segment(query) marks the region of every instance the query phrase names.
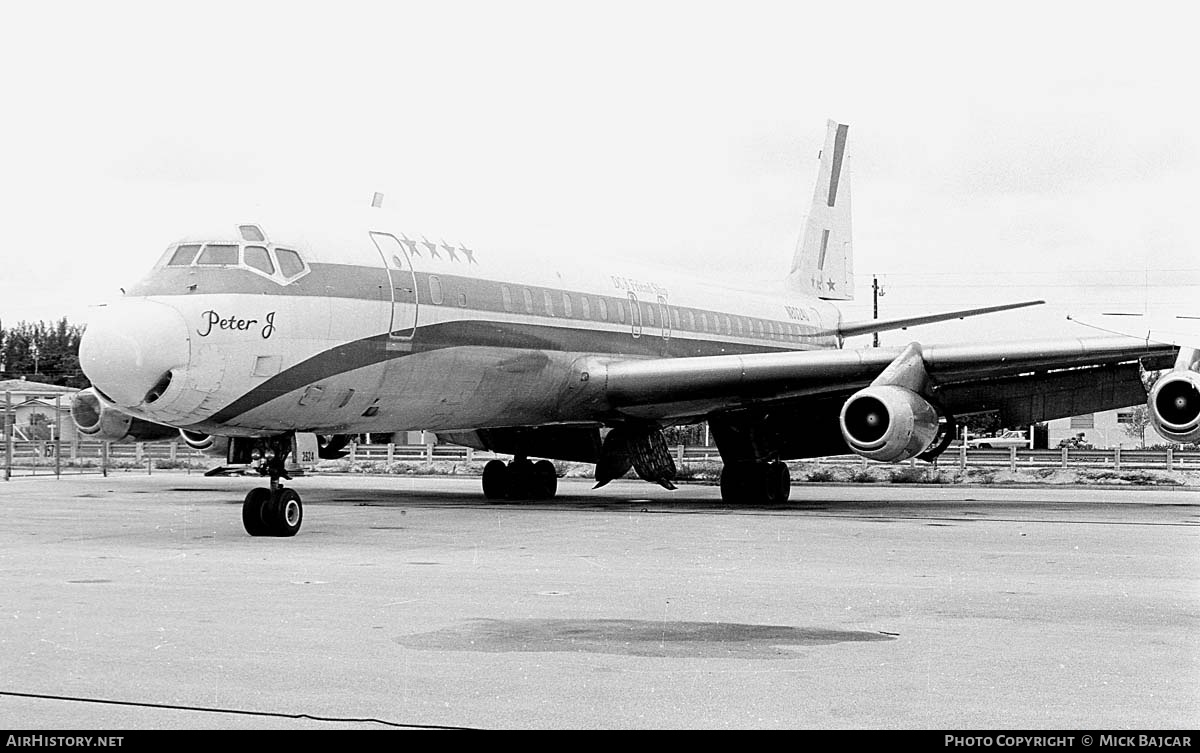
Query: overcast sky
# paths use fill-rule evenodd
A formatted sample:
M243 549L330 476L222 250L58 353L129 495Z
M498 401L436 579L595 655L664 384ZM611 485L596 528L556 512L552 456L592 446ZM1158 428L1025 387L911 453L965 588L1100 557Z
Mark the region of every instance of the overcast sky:
M1063 321L1067 310L1139 306L1152 298L1197 307L1200 259L1195 230L1200 168L1194 15L1181 4L967 3L545 2L109 3L24 3L6 5L0 57L4 78L0 141L0 321L85 318L91 305L140 277L200 210L248 202L364 205L379 190L408 230L499 253L611 256L709 272L729 282L754 284L784 276L811 196L827 117L849 123L858 300L850 316L870 318L870 275L883 277L883 317L1035 297L1052 302L1038 312L916 330L924 339L1081 333Z

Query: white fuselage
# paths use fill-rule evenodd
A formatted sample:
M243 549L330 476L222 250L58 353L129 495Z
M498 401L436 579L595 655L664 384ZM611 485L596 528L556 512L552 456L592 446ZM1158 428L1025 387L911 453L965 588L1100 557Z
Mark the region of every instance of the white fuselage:
M375 222L334 233L295 233L278 226L263 225L264 241L240 239L233 228L195 235L171 246L150 274L90 322L80 359L96 387L123 411L145 419L200 432L250 436L296 430L335 433L389 432L410 429L440 431L553 423L595 422L604 419L587 382L589 365L615 359L675 357L836 348L839 311L820 299L734 290L684 274L613 262L520 264L486 252L408 238ZM142 373L130 373L129 360L136 361Z

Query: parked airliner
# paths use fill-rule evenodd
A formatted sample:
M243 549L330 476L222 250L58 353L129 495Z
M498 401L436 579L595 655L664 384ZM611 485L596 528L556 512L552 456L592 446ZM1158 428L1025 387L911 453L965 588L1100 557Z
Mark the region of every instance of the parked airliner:
M789 273L776 290L737 291L691 274L615 262L564 257L536 266L394 228L387 213L367 207L354 219L292 221L257 214L191 233L170 244L148 275L91 319L80 346L81 365L94 386L80 395L72 410L81 433L108 440L147 440L181 434L185 442L270 477L270 486L251 489L243 504L243 524L250 535L293 536L304 517L300 496L281 481L290 478L288 461L338 457L356 433L428 430L447 441L513 456L486 465L481 484L488 499L549 498L557 489L554 460L594 462L597 486L634 470L639 477L672 489L676 470L664 437L663 427L707 421L724 462L720 493L730 504L786 501L791 483L784 460L847 453L883 461L936 458L955 434L956 416L997 409L1008 426L1131 405L1147 398L1139 376L1140 360L1172 359L1176 348L1142 339L1114 337L1036 342L846 348L845 338L1031 305L1027 302L889 320L844 321L836 303L853 298L847 125L829 122L812 203Z

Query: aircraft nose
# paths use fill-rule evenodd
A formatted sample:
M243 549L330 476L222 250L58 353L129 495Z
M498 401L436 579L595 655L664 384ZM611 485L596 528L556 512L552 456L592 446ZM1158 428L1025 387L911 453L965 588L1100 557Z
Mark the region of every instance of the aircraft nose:
M131 408L155 402L169 386L177 372L187 367L190 356L189 332L183 317L172 307L152 301L120 301L103 308L89 321L80 343L79 354L81 367L94 387L119 406Z

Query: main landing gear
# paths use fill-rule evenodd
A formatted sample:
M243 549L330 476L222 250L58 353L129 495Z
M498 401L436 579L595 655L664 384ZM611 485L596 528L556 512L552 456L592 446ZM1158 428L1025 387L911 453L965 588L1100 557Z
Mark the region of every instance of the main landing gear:
M557 490L557 472L553 463L548 460L531 461L527 458L519 456L509 463L499 460L492 460L485 465L482 478L482 484L485 497L490 500L542 500L554 498Z
M722 471L720 482L722 500L729 504L781 504L787 502L790 495L790 473L786 464L781 462L761 462L748 461L726 463Z
M250 536L265 536L288 537L296 535L300 528L304 516L300 496L293 490L282 486L281 479L290 479L285 467L285 461L291 449L291 437L268 439L267 447L262 453L258 468L260 474L270 476L270 488L259 487L252 490L245 497L242 514L244 528Z

